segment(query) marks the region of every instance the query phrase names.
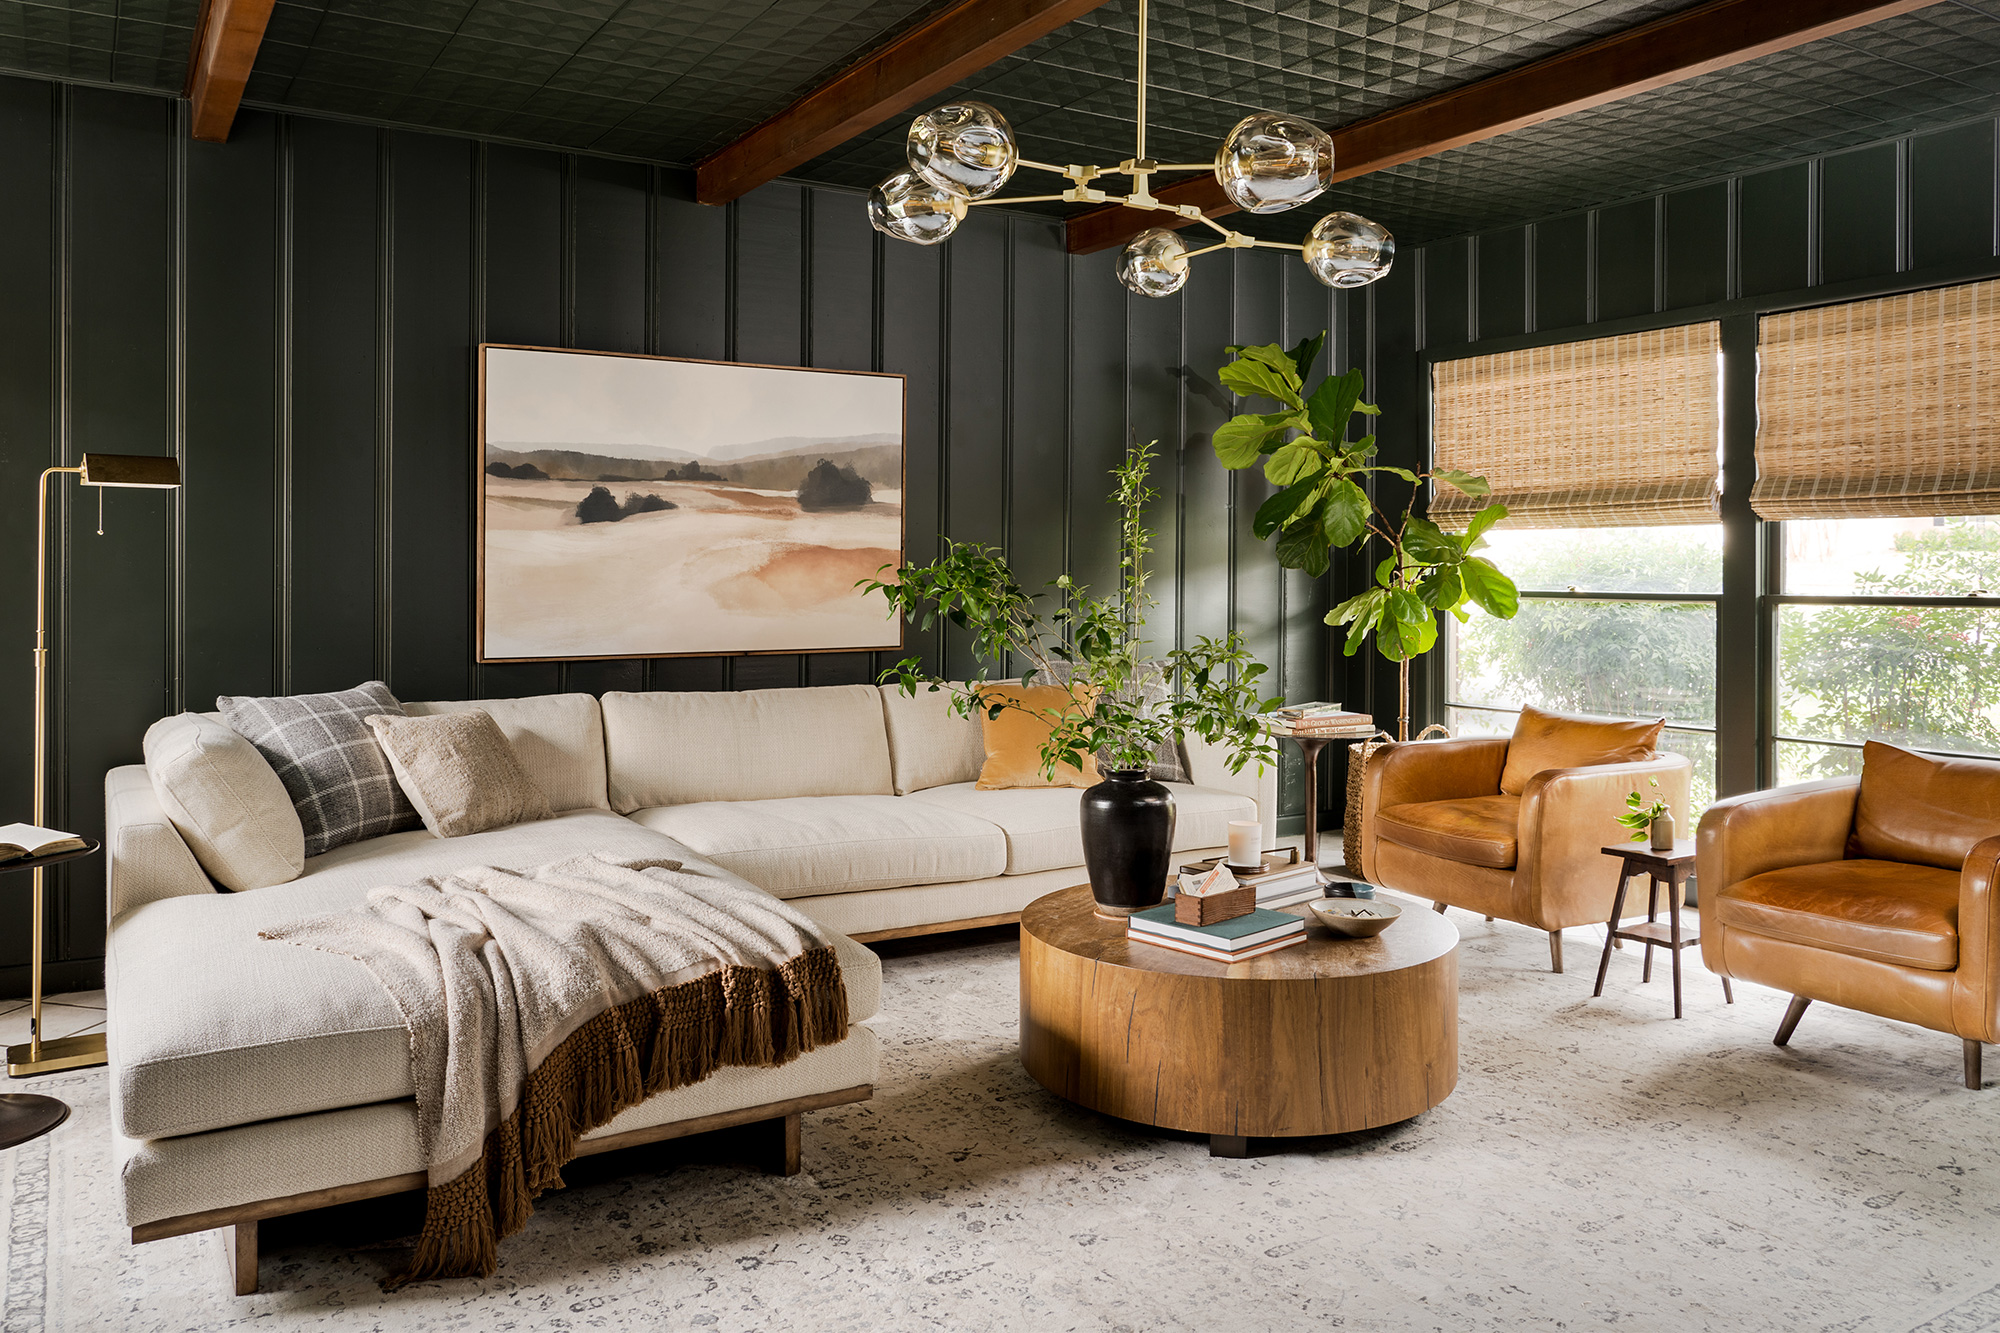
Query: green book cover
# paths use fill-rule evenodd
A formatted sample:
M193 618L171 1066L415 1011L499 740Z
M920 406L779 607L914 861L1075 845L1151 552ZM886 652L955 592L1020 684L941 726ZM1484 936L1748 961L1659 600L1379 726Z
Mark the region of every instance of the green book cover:
M1150 930L1183 938L1205 939L1213 942L1213 947L1228 949L1239 941L1254 943L1249 937L1263 936L1268 938L1289 929L1303 929L1303 919L1292 914L1266 909L1256 909L1244 915L1206 926L1193 926L1178 922L1174 919L1174 905L1171 900L1161 905L1136 913L1128 919L1131 928L1142 931Z

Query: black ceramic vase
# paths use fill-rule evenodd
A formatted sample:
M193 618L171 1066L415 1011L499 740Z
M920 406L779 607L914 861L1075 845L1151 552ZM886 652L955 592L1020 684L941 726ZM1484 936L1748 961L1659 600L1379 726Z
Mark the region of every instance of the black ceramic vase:
M1127 916L1162 902L1168 877L1176 814L1172 793L1163 785L1149 779L1144 769L1106 771L1105 780L1085 791L1081 799L1081 828L1085 862L1098 913L1108 916Z

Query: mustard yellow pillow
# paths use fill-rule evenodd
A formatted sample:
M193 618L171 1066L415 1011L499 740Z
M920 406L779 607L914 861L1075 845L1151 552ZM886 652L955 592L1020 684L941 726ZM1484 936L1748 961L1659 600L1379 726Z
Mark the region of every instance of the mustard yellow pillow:
M1059 685L993 685L981 687L980 699L987 704L1006 703L1018 706L1004 708L997 717L980 715L986 757L975 786L981 790L1060 787L1091 787L1101 781L1094 755L1085 754L1082 769L1066 764L1058 766L1052 779L1043 777L1041 752L1053 729L1052 717L1082 712L1089 704Z

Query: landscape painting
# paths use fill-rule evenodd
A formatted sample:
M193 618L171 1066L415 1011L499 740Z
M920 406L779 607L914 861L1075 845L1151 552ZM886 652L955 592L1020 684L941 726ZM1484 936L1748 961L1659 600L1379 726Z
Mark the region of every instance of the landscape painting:
M821 371L484 344L481 348L479 659L484 662L899 648L900 628L881 595L864 596L854 585L902 561L905 392L901 375Z

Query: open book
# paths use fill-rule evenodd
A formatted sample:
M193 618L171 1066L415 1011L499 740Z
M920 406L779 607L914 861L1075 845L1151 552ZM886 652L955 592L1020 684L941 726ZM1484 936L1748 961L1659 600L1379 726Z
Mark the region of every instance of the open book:
M85 840L74 835L55 830L21 823L0 826L0 864L25 858L51 855L80 850L87 845Z

